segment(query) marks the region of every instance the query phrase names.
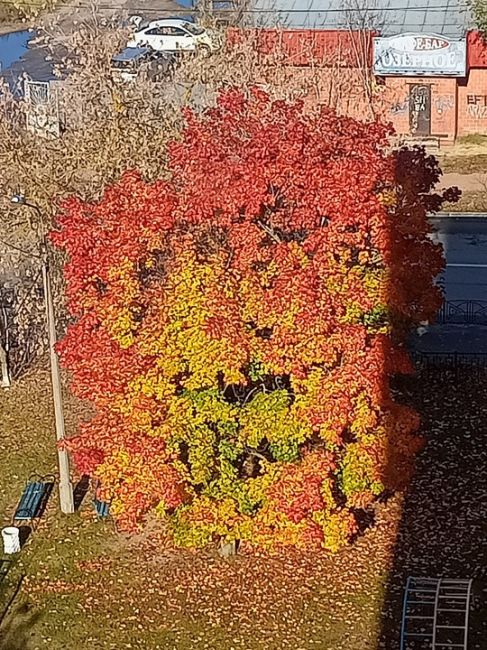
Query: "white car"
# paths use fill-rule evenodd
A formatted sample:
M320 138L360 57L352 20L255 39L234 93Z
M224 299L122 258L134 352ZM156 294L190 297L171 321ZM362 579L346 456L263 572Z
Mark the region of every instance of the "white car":
M132 36L127 44L129 48L134 47L147 46L158 52L198 52L203 55L208 56L219 48L217 40L203 28L193 23L180 19L164 19L153 21L143 27L139 27Z

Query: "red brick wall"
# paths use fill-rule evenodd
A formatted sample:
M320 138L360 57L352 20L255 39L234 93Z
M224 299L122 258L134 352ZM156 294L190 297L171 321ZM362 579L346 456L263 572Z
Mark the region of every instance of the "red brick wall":
M480 134L487 135L487 69L470 69L467 80L459 80L455 78L401 77L386 77L383 86L375 86L373 94L376 112L385 122L391 122L399 135L410 135L409 112L409 104L410 86L416 84L429 85L431 89L431 137L440 137L440 144L449 145L458 137L470 134ZM340 75L342 86L341 93L334 93L333 102L329 102L331 95L326 91L327 85L322 71L323 79L318 97L313 98L320 103L331 104L341 113L364 119L370 117L363 91L363 81L357 71L347 71L348 75Z
M304 30L285 30L281 32L269 30L235 31L235 40L252 35L258 37L258 49L261 53L278 50L282 55L277 66L270 60L262 59L262 82L278 87L289 86L289 91L284 94L303 97L308 108L325 104L346 115L361 119L372 119L374 113L386 122L391 122L399 135L410 135L410 87L415 84L422 84L431 86L431 137L439 137L442 144L451 144L456 137L472 134L487 134L487 45L473 32L468 35L468 56L470 67L467 79L422 77L385 77L381 85L380 80L372 83L373 89L367 88L367 72L357 67L357 58L352 58L347 62L346 57L329 57L332 52L349 53L357 49L355 40L361 35L344 32L311 32ZM360 49L370 52L370 42L367 38ZM374 104L374 111L370 108L371 96ZM328 65L316 65L317 60ZM277 69L280 79L275 79Z
M471 134L482 134L487 135L487 69L471 69L469 73L468 82L466 86L459 85L458 92L458 135L461 136Z
M384 117L391 121L398 135L410 135L409 114L409 99L411 86L415 84L427 85L431 87L431 137L440 137L442 141L453 141L456 132L457 82L454 78L400 77L386 77L385 82L386 96L389 95L391 99L387 103Z
M320 65L336 65L358 67L366 65L371 66L373 59L373 40L375 33L370 31L328 30L282 29L244 29L230 28L227 32L227 41L230 45L247 43L260 54L265 63L265 58L277 59L285 65L301 66Z
M383 85L373 84L371 95L375 114L385 122L391 122L398 135L410 135L410 102L409 98L411 86L418 83L431 86L431 137L440 137L442 142L447 143L454 141L456 130L457 89L457 80L452 78L394 77L386 77ZM308 93L306 99L309 106L315 103L329 105L340 113L360 119L371 119L373 115L371 110L363 74L358 70L349 69L338 71L318 69L312 73L314 79L313 92ZM311 72L302 70L301 75L311 77ZM297 81L297 74L293 79Z
M484 38L476 31L470 31L467 36L467 45L468 67L471 68L487 67L487 40Z
M229 44L248 42L263 55L276 54L287 65L307 66L311 61L315 64L335 62L339 59L354 67L359 67L367 63L372 66L373 56L373 38L378 32L365 31L302 29L245 29L229 28L227 35ZM470 31L467 35L467 68L474 68L487 67L487 39L483 38L477 31Z

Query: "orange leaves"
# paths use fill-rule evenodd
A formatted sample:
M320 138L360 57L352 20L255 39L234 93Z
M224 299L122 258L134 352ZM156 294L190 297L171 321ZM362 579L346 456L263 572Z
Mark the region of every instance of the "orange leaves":
M262 512L262 517L266 517L266 511L271 510L284 513L290 521L297 523L314 512L325 509L333 509L335 505L328 484L333 478L332 470L336 469L336 465L331 454L316 452L304 455L302 462L283 466L281 473L266 493L266 503Z
M149 444L143 449L131 448L129 438L126 450L121 447L105 458L96 470L96 476L101 482L102 487L100 498L109 501L112 514L117 518L120 527L128 531L134 531L147 511L158 506L162 513L167 509L175 509L184 502L186 493L182 478L174 467L167 462L167 456L164 451L157 450L157 446Z
M72 373L75 393L94 402L98 414L68 443L80 467L98 477L114 514L124 528L134 529L152 509L168 520L177 544L202 545L218 537L248 539L265 545L317 543L336 551L356 531L352 508L361 508L408 473L420 443L415 434L419 424L415 413L393 402L388 382L393 374L412 371L402 344L410 326L435 314L439 296L431 282L442 266L441 251L428 240L427 210L443 200L430 196L438 171L422 153L390 155L385 147L388 129L378 124L363 124L326 111L306 116L300 103L271 102L261 90L246 96L236 89L222 93L215 108L197 114L186 110L183 137L169 147L170 173L166 179L148 185L134 171L124 175L95 205L72 199L66 202L52 240L69 255L65 270L69 308L76 319L59 348L62 361Z

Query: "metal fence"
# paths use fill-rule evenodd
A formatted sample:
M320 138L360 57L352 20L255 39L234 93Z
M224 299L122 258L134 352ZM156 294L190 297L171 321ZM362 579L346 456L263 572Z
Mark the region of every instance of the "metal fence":
M437 322L441 324L476 324L487 325L487 302L483 301L475 301L470 300L466 301L445 301L437 315Z
M429 375L457 378L465 375L478 377L487 382L487 353L472 353L446 352L442 353L413 351L412 354L413 361L418 371L422 376Z
M483 380L487 380L487 352L459 352L455 351L437 352L414 350L410 352L419 374L440 377L481 376ZM435 324L472 325L487 325L487 301L482 301L466 300L462 301L445 301L437 315Z

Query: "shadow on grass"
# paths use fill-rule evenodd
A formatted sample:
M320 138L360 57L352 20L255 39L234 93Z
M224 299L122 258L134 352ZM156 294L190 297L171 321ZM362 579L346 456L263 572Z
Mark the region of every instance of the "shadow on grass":
M22 604L12 609L15 602L20 593L25 576L21 575L15 583L15 586L9 598L4 603L2 597L2 609L0 613L0 650L30 650L31 646L30 641L32 634L32 629L40 618L41 612L32 610L28 604ZM2 589L3 596L7 593Z
M19 527L19 538L21 549L25 545L29 538L32 532L32 527L27 525L22 525L20 526Z
M422 416L426 447L418 458L415 476L404 500L403 512L387 588L383 612L381 637L378 648L385 649L399 648L399 641L404 587L408 576L474 579L469 628L469 650L487 650L487 385L487 371L472 369L463 373L439 372L407 380L402 391L403 397L411 403ZM431 648L430 644L411 648Z
M87 475L83 475L75 486L73 494L74 504L75 511L78 511L81 506L85 496L89 489L90 483L90 477Z
M22 605L17 608L4 620L0 626L0 650L29 650L32 646L30 642L32 634L32 629L38 621L41 615L39 611L32 611L28 605Z

